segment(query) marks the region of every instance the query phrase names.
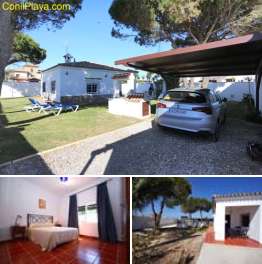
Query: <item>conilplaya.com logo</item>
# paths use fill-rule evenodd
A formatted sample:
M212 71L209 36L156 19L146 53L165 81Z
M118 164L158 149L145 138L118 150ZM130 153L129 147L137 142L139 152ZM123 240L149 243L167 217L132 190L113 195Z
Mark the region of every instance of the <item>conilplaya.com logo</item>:
M1 5L0 8L5 11L17 12L20 11L67 11L71 9L71 8L70 4L64 3L60 3L40 2L20 1L22 2L8 1L0 1Z

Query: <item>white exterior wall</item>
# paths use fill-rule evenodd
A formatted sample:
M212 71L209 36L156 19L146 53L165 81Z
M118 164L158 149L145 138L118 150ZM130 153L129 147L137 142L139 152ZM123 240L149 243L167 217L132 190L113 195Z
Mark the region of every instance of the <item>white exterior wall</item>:
M54 221L58 220L59 213L60 200L59 196L49 192L45 189L26 180L22 178L10 178L0 178L0 210L1 214L0 219L0 241L8 240L11 238L10 233L10 227L14 225L16 218L19 213L22 217L21 225L27 225L27 214L36 214L51 215L54 217ZM39 209L38 204L40 198L46 200L46 209Z
M125 83L121 84L122 88L122 94L125 96L129 95L128 94L131 90L136 91L135 75L132 73L131 73L127 81L127 83Z
M217 203L216 206L216 210L214 218L214 224L215 240L222 241L225 239L225 207L223 204Z
M212 89L219 93L221 96L227 98L228 100L240 102L243 98L244 93L245 94L249 94L250 93L255 99L255 83L253 82L219 82L215 83L209 83L208 86L209 89Z
M216 205L216 211L214 217L214 224L215 240L225 240L225 214L230 212L231 218L231 227L240 226L240 215L244 213L250 213L250 224L248 234L249 238L253 239L261 243L262 243L262 200L250 200L250 201L246 200L247 201L239 201L217 202Z
M57 89L56 96L52 95L50 98L59 101L62 96L83 96L88 95L86 88L87 83L97 83L99 88L99 93L96 95L113 95L114 91L114 82L112 78L115 74L120 74L124 72L98 69L94 69L90 68L88 69L76 67L71 67L59 66L52 69L43 72L42 82L46 81L47 94L44 95L47 97L48 93L51 94L51 81L56 79L57 83ZM129 79L127 84L123 85L123 92L127 92L131 89L134 89L134 83L135 79L134 74L131 74L132 77Z
M22 97L39 96L41 93L41 86L40 82L36 83L37 82L24 82L8 81L4 81L2 85L1 98L11 98Z
M142 119L146 118L151 115L151 114L150 105L148 115L143 116L143 103L144 101L137 102L133 101L128 101L124 98L114 98L108 100L108 109L109 113L117 115L126 116Z
M41 86L41 96L47 98L52 99L50 100L60 101L61 91L60 92L61 86L61 72L59 67L57 67L46 71L42 73ZM51 83L52 81L56 81L56 91L53 95L51 92ZM46 84L46 91L47 92L43 93L42 89L43 85L43 82L47 83Z
M251 94L254 100L255 100L256 96L256 85L254 81L250 82L245 81L243 82L237 81L239 82L220 82L214 83L210 82L208 85L208 88L211 89L215 90L217 92L221 95L221 97L227 98L229 100L234 101L238 101L238 102L242 101L244 93L245 94ZM260 94L259 107L260 111L262 111L262 84L261 82L260 90ZM201 84L199 83L195 83L195 88L201 88Z

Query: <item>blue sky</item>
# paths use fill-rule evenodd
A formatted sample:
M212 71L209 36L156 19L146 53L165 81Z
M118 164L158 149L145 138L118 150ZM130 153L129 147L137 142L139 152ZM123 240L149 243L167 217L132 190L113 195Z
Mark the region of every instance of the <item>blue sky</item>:
M172 47L167 43L159 45L155 47L142 47L135 43L132 39L122 40L111 37L111 30L113 26L113 22L108 13L112 0L89 1L84 0L82 10L77 13L75 18L72 19L63 26L63 28L55 31L48 31L46 26L43 26L35 30L27 32L26 33L33 37L41 46L47 50L47 59L41 64L41 68L44 69L58 63L63 62L62 56L64 55L67 47L69 52L79 61L85 60L98 63L110 65L114 65L114 61L128 57L161 51L170 49Z
M187 178L191 184L192 188L192 197L201 197L206 198L211 200L212 196L215 194L227 194L241 192L253 192L262 191L262 178L246 177L197 177ZM179 207L174 208L176 209L165 208L163 216L169 218L179 217L182 214ZM151 207L149 206L143 210L143 215L152 215ZM194 214L194 216L198 217L199 213ZM211 212L207 215L211 217ZM158 201L156 204L159 205Z

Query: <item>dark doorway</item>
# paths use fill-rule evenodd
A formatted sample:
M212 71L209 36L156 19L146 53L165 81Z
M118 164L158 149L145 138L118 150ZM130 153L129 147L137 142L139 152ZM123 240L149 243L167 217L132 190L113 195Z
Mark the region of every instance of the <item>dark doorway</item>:
M228 236L230 232L231 224L231 215L226 215L225 220L225 230L226 236Z
M244 227L249 227L250 221L250 215L248 214L242 214L241 217L241 226Z

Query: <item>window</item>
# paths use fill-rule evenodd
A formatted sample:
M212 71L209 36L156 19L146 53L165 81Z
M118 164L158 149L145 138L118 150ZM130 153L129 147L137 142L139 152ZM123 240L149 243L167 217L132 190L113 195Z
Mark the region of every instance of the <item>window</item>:
M89 205L79 206L78 209L78 215L79 221L83 222L96 223L97 223L97 205L95 204L91 204Z
M89 83L91 84L87 84L87 93L90 94L94 94L98 93L98 85L94 83Z
M205 95L196 92L178 91L170 91L164 96L163 100L172 101L176 101L182 103L205 103L206 101Z
M51 93L55 93L56 91L56 81L51 81Z
M244 227L249 227L250 219L250 215L248 214L242 214L241 217L241 226Z
M45 93L46 91L46 83L44 81L42 84L42 92Z

